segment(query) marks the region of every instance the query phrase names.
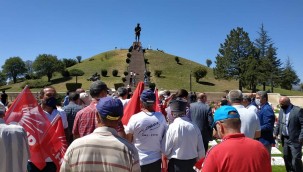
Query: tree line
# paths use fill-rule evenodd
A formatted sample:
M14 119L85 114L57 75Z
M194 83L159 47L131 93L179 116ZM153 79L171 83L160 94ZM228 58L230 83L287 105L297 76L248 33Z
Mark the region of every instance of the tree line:
M220 44L219 52L216 57L214 72L216 79L234 79L238 81L240 91L244 87L256 92L257 86L261 84L265 92L265 85L270 85L271 89L270 91L273 92L273 88L279 86L284 89L291 90L293 84L299 84L300 80L294 70L289 57L287 59L284 65L277 56L277 48L275 47L273 42L262 24L258 33L258 38L253 42L249 39L249 34L240 27L231 30L224 43Z
M54 72L61 72L62 76L66 72L66 68L70 67L76 64L81 62L82 57L78 56L74 59L62 58L64 59L60 60L55 55L47 54L39 54L34 61L29 61L31 60L24 61L19 57L17 56L8 58L2 67L2 71L0 73L0 86L6 84L7 79L9 79L16 83L18 78L35 79L41 78L43 76L47 76L49 82L51 81Z

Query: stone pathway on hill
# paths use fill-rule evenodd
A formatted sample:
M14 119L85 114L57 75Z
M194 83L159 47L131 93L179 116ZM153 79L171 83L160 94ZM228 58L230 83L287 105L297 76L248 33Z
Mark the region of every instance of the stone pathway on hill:
M134 89L135 91L135 87L140 81L144 82L144 73L146 69L145 65L144 56L143 50L141 46L141 43L134 42L133 45L134 48L136 44L140 46L135 49L132 49L131 53L132 55L130 59L130 62L128 68L128 73L129 73L127 77L126 78L125 86L130 85L133 91ZM135 84L133 85L131 81L130 83L130 75L131 71L132 73L136 73L135 80Z

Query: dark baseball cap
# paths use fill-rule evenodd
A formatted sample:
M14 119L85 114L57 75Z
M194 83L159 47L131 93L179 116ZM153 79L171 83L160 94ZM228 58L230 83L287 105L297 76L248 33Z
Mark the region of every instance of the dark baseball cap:
M96 107L97 110L102 118L105 118L109 120L119 120L123 115L123 105L120 99L113 99L115 98L108 96L110 97L105 97L100 99Z
M151 90L145 90L141 93L140 98L143 102L150 103L154 103L156 99L155 93Z

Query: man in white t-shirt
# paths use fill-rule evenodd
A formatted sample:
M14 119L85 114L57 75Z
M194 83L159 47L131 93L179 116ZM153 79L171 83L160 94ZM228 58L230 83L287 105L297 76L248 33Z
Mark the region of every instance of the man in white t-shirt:
M241 133L244 133L246 137L253 138L251 139L258 138L259 138L261 134L261 130L260 123L259 119L257 115L254 111L247 109L241 104L243 100L243 95L241 91L239 90L231 90L228 95L228 99L230 102L232 106L236 108L240 116L241 122Z
M167 126L165 118L163 114L159 112L155 112L154 107L156 97L152 90L144 90L140 96L140 102L142 109L142 111L138 113L133 115L130 119L126 127L125 126L125 131L127 135L127 139L134 144L137 149L139 154L140 166L142 172L147 172L151 171L156 172L161 172L161 143L166 130Z

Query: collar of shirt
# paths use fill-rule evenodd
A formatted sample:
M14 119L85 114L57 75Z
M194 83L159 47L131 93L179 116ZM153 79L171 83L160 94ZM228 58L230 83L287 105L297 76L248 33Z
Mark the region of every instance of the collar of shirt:
M233 134L230 134L223 137L223 141L228 139L235 138L239 138L244 137L246 136L242 133L237 133Z
M118 134L116 130L116 129L109 127L104 126L96 128L93 132L94 133L106 136L107 135L113 135L118 136Z

